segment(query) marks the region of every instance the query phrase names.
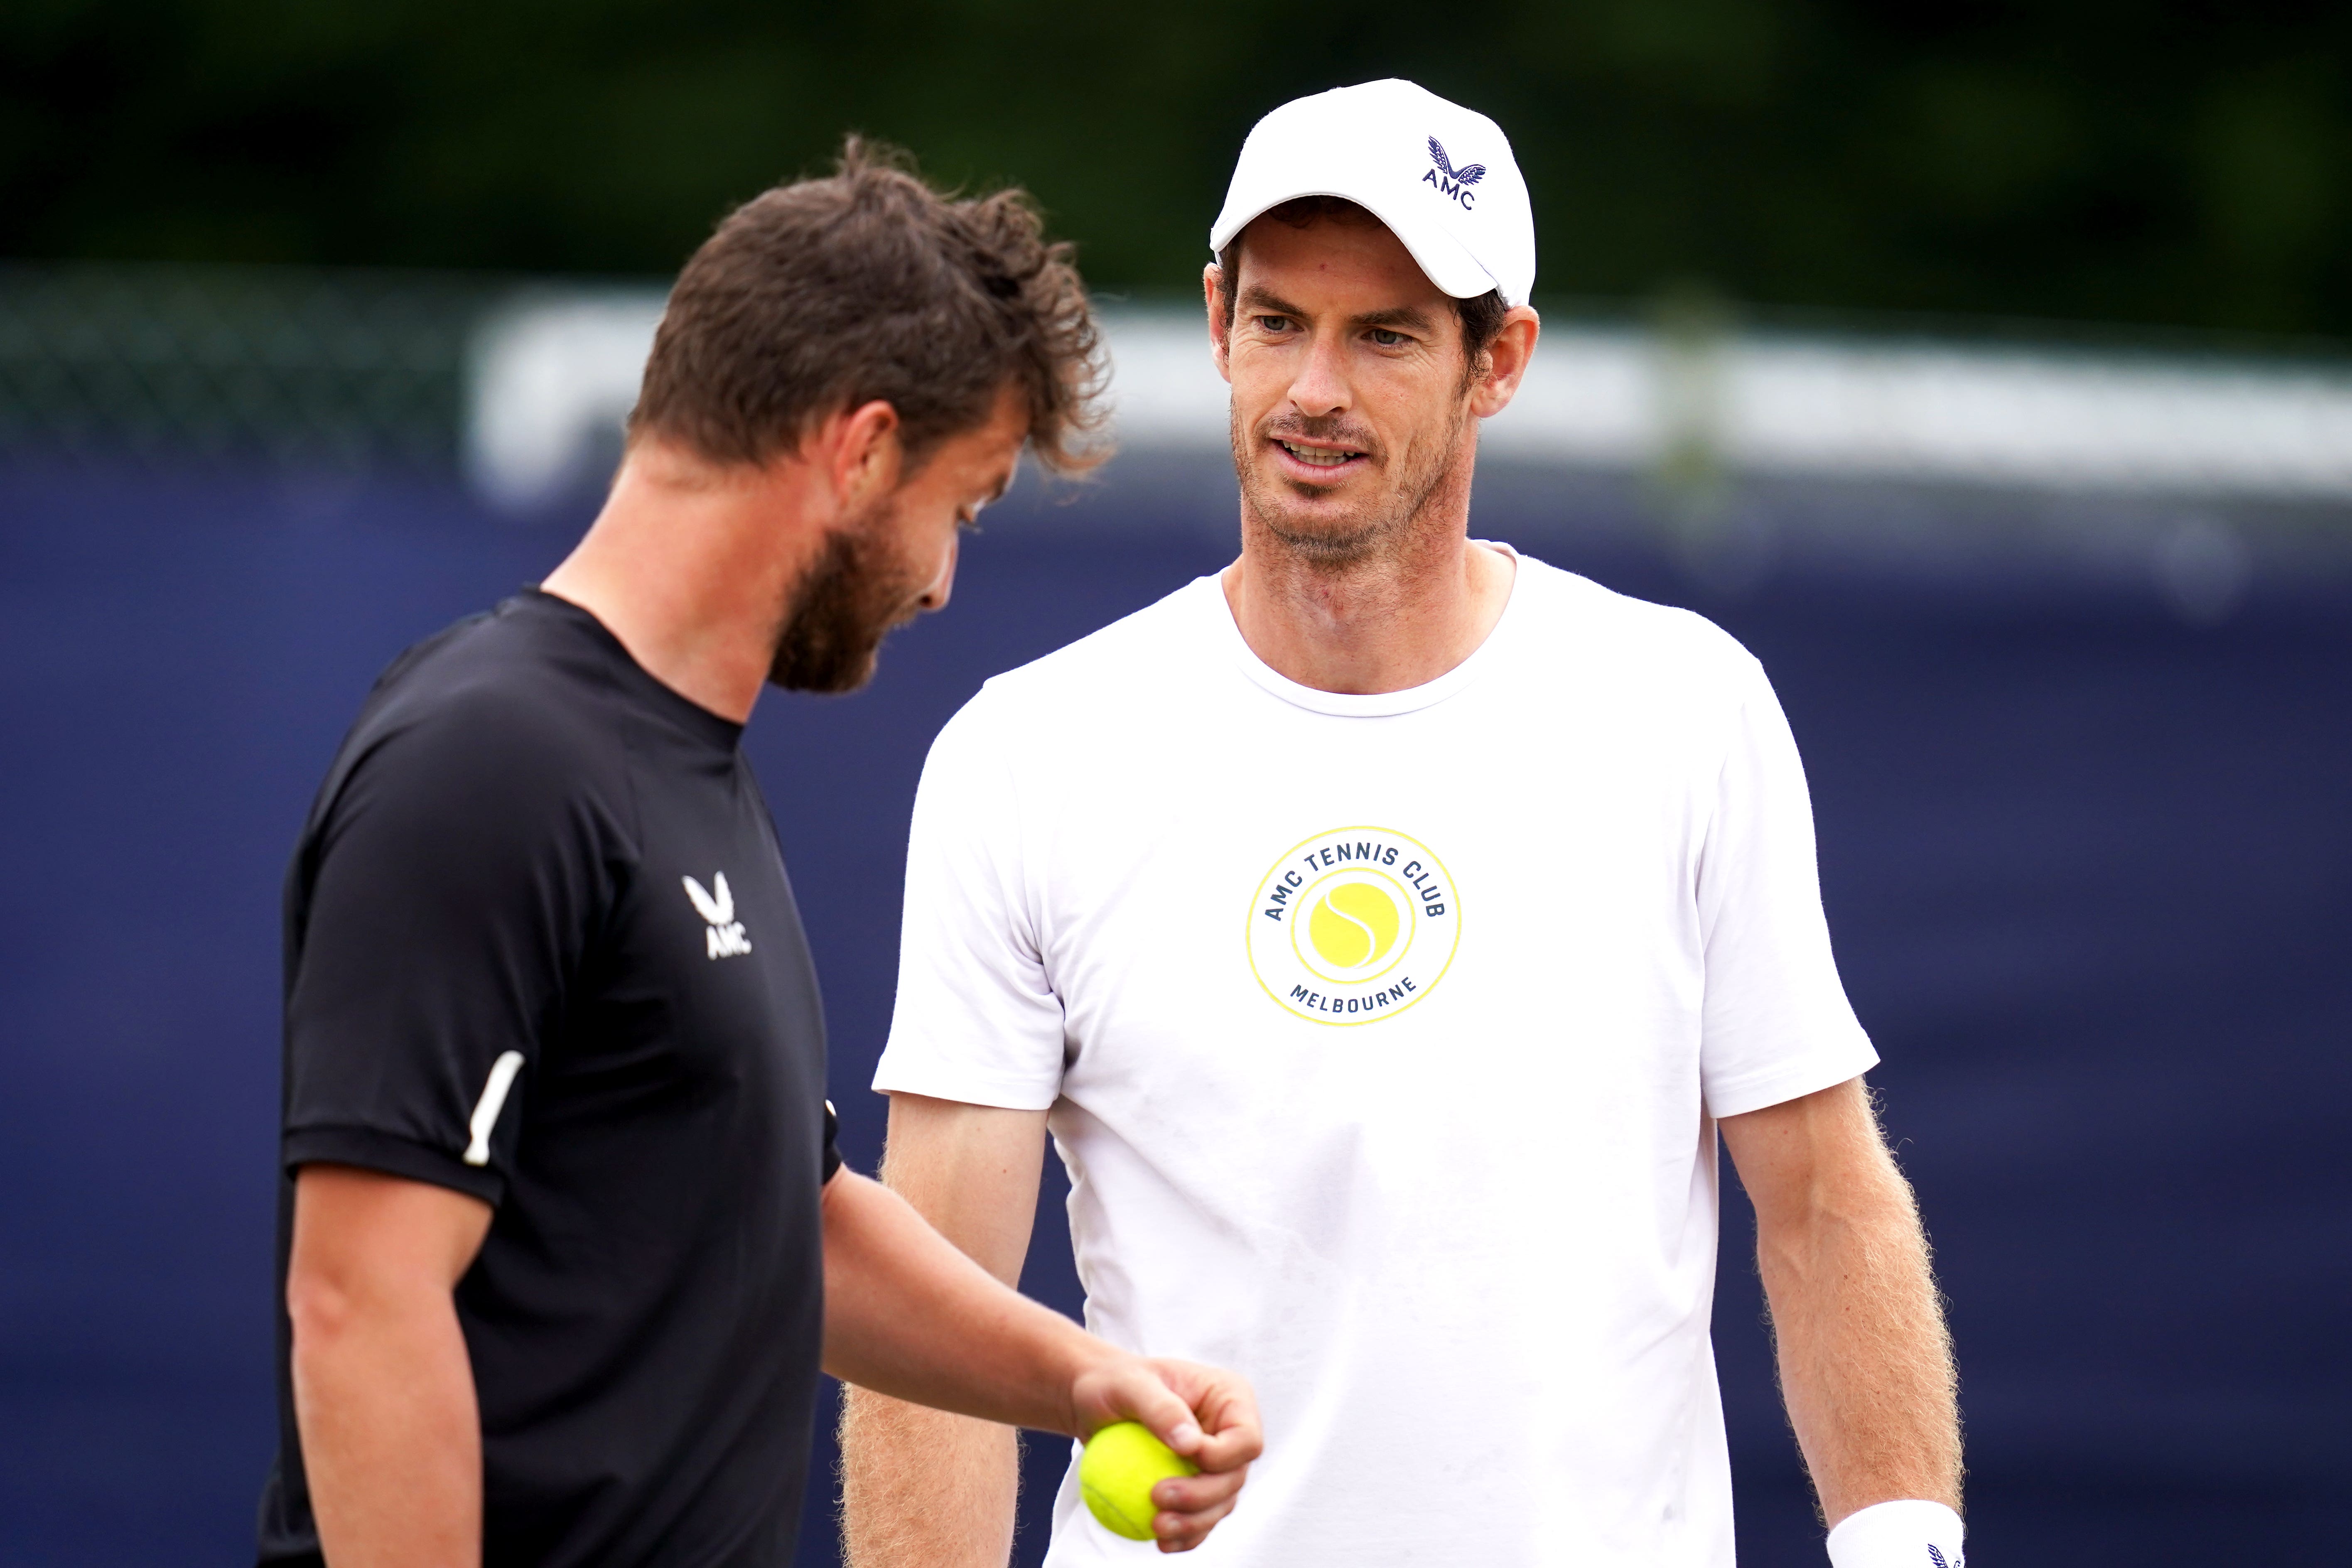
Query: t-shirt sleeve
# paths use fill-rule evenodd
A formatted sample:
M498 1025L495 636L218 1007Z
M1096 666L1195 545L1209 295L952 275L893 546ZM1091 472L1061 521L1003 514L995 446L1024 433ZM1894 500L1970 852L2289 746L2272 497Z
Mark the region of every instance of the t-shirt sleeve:
M914 1093L974 1104L1030 1110L1049 1108L1058 1096L1064 1066L1064 1013L1050 983L1023 865L1022 805L1014 781L995 748L985 694L951 721L932 747L919 788L909 838L898 984L892 1029L873 1083L877 1091Z
M1718 1118L1760 1109L1842 1083L1868 1070L1878 1059L1848 1000L1836 970L1820 893L1812 816L1801 763L1787 720L1759 666L1743 657L1741 697L1720 772L1696 880L1705 965L1701 1071L1707 1110Z
M289 937L283 1160L289 1169L317 1162L354 1164L499 1201L517 1150L522 1108L605 892L594 819L578 765L541 728L501 715L457 713L423 721L385 737L344 774L307 837L296 872L310 889Z

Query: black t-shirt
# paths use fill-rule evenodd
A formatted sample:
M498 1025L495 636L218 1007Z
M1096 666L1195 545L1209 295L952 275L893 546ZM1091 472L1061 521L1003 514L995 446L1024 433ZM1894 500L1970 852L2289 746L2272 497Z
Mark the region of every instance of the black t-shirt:
M813 967L768 812L731 724L651 678L591 615L530 592L409 650L381 678L333 763L299 843L287 887L283 1171L278 1237L280 1453L261 1504L260 1562L319 1562L290 1394L283 1300L294 1171L311 1161L361 1166L469 1193L495 1206L484 1247L455 1293L478 1390L484 1444L486 1565L775 1568L792 1560L811 1436L824 1311L819 1193L837 1164L823 1089L825 1043Z

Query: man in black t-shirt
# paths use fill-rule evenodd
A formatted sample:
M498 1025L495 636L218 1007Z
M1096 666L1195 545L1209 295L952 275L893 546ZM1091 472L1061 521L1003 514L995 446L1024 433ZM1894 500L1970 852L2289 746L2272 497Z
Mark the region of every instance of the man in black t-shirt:
M1023 445L1069 468L1096 381L1096 340L1077 278L1015 194L952 204L853 142L838 176L772 190L731 216L682 273L654 348L621 469L596 524L546 583L408 651L380 679L329 772L299 845L288 887L280 1338L281 1449L262 1502L259 1562L355 1568L529 1564L554 1568L779 1568L793 1555L818 1372L985 1418L1083 1436L1112 1419L1140 1418L1203 1469L1155 1492L1162 1547L1195 1546L1230 1509L1260 1439L1247 1387L1228 1373L1123 1354L992 1279L835 1153L817 986L772 821L737 742L762 683L844 691L864 682L889 626L947 602L960 528L1008 485Z

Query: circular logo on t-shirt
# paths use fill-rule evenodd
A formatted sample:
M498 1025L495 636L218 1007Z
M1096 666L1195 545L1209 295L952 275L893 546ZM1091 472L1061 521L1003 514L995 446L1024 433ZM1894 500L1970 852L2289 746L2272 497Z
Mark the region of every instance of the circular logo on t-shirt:
M1249 917L1248 949L1254 973L1270 996L1295 1014L1316 1022L1344 1026L1375 1022L1405 1010L1427 994L1448 969L1458 942L1460 916L1454 887L1438 858L1417 839L1383 828L1350 826L1320 833L1293 847L1271 868L1255 892Z

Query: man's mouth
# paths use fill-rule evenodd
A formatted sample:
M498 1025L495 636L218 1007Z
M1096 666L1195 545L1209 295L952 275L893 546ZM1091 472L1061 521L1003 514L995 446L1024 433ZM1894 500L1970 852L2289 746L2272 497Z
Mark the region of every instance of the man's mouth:
M1314 467L1335 468L1364 455L1361 451L1343 448L1328 448L1305 447L1276 439L1283 449L1298 461Z

